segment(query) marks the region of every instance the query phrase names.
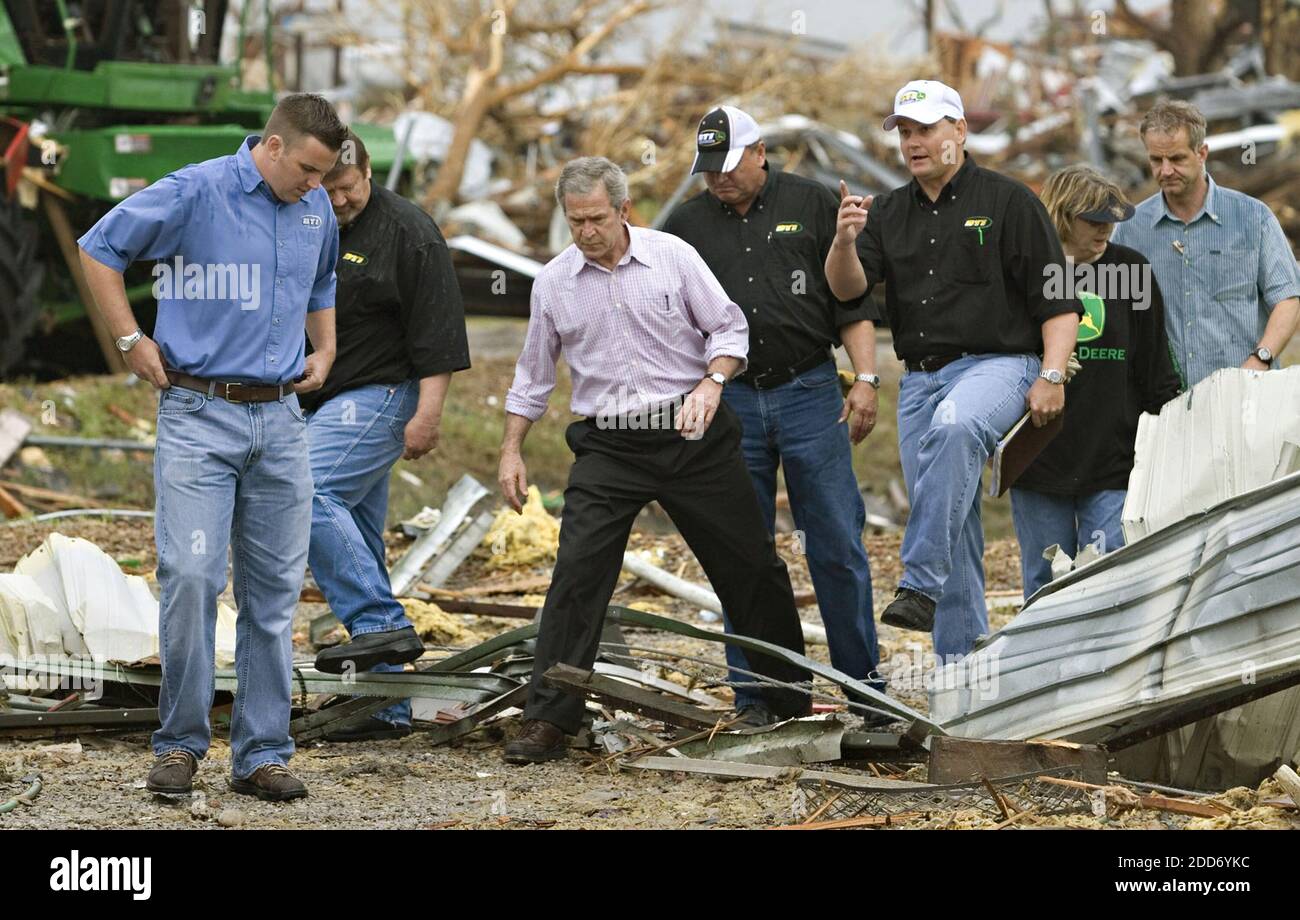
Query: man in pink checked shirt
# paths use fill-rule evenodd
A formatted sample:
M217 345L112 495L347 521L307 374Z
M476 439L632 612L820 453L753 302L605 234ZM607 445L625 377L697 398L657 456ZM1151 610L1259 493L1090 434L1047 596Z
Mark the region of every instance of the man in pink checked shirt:
M544 412L555 383L557 358L563 354L573 377L572 412L586 417L569 425L565 438L575 457L566 491L557 562L543 609L523 729L504 751L508 763L533 763L561 758L581 722L583 700L542 685L542 674L559 662L589 670L596 657L606 609L616 583L634 518L647 503L657 500L673 520L704 569L738 633L803 653L802 635L788 573L763 520L740 449L740 422L720 398L726 380L745 367L749 336L745 319L693 248L673 235L627 225L631 205L623 170L605 158L587 157L566 164L555 192L575 242L545 266L534 281L527 336L506 401L507 418L498 479L506 500L519 512L527 494L527 474L521 451L528 429ZM784 717L807 714L811 697L804 690L766 686L762 694L770 711ZM748 660L758 674L789 684L811 680L807 669L752 652Z

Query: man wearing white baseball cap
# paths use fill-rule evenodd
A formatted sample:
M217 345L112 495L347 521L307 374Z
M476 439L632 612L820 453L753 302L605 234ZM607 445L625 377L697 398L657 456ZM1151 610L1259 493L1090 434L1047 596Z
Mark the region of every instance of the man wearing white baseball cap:
M882 281L886 286L886 312L897 354L906 366L897 403L900 454L912 508L900 556L905 569L894 599L881 617L886 625L933 632L935 651L943 660L968 653L988 627L984 598L983 535L980 514L980 471L998 442L1028 408L1038 427L1064 412L1064 374L1082 310L1079 301L1046 296L1045 267L1065 264L1057 234L1040 200L1022 184L976 165L964 150L967 127L959 93L939 81L912 80L897 93L885 130L898 129L900 152L913 178L909 184L874 198L853 196L842 183L836 237L825 263L827 280L836 297L850 300Z

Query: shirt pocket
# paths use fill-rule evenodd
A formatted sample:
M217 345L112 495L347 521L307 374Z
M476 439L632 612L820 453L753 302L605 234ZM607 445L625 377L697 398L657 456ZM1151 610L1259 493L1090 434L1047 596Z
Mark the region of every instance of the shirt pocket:
M1255 249L1233 249L1208 253L1206 257L1208 269L1208 287L1213 293L1214 299L1221 302L1236 302L1254 299L1257 290L1259 252Z
M684 303L678 292L664 292L634 295L629 301L628 306L634 324L655 340L664 343L682 344L684 335L688 332L685 317Z
M984 229L982 235L974 229L962 229L957 232L955 240L947 253L941 253L941 272L945 272L948 280L959 284L982 285L988 284L992 277L992 266L996 263L998 250L997 239L989 229Z

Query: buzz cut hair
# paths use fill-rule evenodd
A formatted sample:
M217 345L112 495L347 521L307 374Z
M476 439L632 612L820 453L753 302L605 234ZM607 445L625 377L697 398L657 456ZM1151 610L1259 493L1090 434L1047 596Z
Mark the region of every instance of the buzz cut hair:
M287 147L296 145L303 137L310 136L315 138L330 151L339 151L348 137L348 129L341 121L333 106L322 95L310 93L296 93L285 96L277 103L266 124L263 134L264 139L274 135L280 136Z

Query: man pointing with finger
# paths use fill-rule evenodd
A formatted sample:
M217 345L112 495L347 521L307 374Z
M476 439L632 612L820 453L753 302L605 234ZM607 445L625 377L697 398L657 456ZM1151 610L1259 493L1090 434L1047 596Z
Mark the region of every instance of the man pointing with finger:
M743 428L742 447L768 530L774 531L777 468L782 469L801 550L805 555L827 633L832 665L853 678L868 679L878 663L869 562L861 541L866 512L852 465L851 444L861 443L875 425L879 379L875 374L875 304L865 295L848 304L833 298L822 269L835 233L836 197L819 182L771 168L757 123L747 113L727 105L710 111L699 124L694 172L703 174L708 190L675 208L662 229L690 242L744 313L750 329L748 369L724 389L723 400L737 413ZM832 347L842 342L858 376L846 399L842 399ZM737 707L750 725L772 722L755 693L737 689ZM743 652L729 646L728 659L736 667L745 668Z
M980 471L999 440L1029 408L1035 425L1045 424L1064 410L1064 374L1082 310L1078 301L1046 297L1047 266L1065 266L1059 241L1043 205L1024 185L977 166L963 149L967 128L960 96L941 82L920 80L901 88L884 130L898 129L901 154L913 176L912 183L871 200L842 193L836 237L825 263L831 291L842 300L858 297L874 282L886 284L886 308L897 354L905 363L898 404L900 454L912 508L902 548L903 578L881 622L907 629L933 632L935 652L942 659L967 653L987 629L980 508Z
M523 729L504 751L511 763L543 762L564 756L566 739L580 728L583 700L543 684L543 675L558 662L589 669L596 658L605 611L617 580L633 521L647 503L656 500L671 517L701 565L739 633L802 652L802 635L787 570L765 525L740 450L740 423L720 397L728 378L745 366L747 331L744 318L691 246L670 235L627 225L630 203L623 171L604 157L587 157L566 164L555 192L575 242L544 267L534 281L528 333L506 401L507 418L498 478L506 500L518 511L528 486L521 448L531 424L545 413L561 353L572 371L572 411L587 418L569 425L565 438L575 457L566 489L557 560L542 613ZM761 695L766 708L787 718L809 711L809 695L801 689L769 687ZM787 684L810 680L806 669L755 653L749 657L752 671Z

